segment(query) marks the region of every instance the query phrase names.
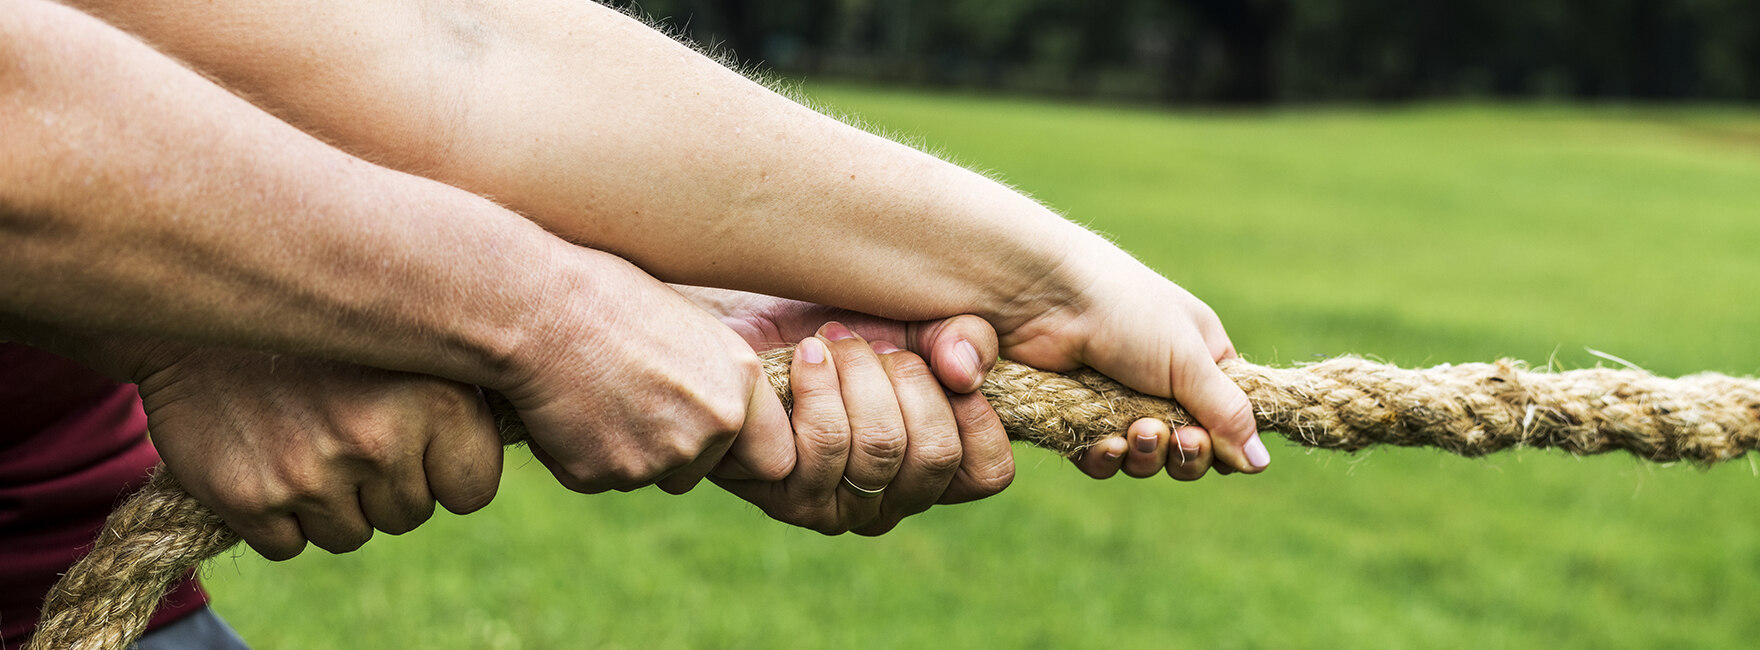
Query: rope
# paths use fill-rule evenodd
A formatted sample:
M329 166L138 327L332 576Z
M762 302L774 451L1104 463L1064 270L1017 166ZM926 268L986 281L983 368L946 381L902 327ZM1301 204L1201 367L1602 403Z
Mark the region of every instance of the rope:
M1478 456L1514 447L1555 448L1580 456L1622 450L1653 462L1687 461L1703 466L1740 457L1760 445L1760 381L1707 373L1669 380L1639 370L1587 369L1556 373L1533 371L1514 361L1410 370L1351 357L1291 368L1271 368L1233 360L1222 363L1223 371L1243 388L1252 402L1259 429L1278 432L1302 446L1353 451L1376 445L1438 448L1464 456ZM122 650L137 638L167 586L210 557L226 551L240 540L216 515L187 495L168 472L158 471L150 485L112 514L89 555L73 566L50 593L31 649ZM1177 427L1195 421L1174 402L1139 394L1095 372L1048 373L1003 360L987 377L982 388L1012 438L1070 456L1144 417L1160 418ZM766 375L785 405L793 408L788 375L791 349L765 354ZM508 445L526 440L525 428L504 398L490 392L490 405Z

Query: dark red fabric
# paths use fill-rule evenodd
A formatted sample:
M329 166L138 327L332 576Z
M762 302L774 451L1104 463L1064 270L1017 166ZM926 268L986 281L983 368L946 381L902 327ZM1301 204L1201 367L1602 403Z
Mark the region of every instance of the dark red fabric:
M76 362L26 346L0 343L0 637L4 650L20 647L34 627L45 594L62 573L89 549L106 516L120 500L142 486L159 459L146 434L146 419L135 386L114 382ZM208 600L192 575L171 590L149 628L156 628L200 609Z

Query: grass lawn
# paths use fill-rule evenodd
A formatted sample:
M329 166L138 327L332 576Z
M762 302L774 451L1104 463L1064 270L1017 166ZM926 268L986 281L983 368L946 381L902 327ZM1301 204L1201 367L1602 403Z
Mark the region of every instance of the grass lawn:
M445 516L402 538L381 537L346 557L313 551L282 565L247 556L212 563L205 574L221 611L259 648L392 647L427 648L1469 648L1750 647L1760 635L1760 481L1746 460L1709 470L1646 465L1620 455L1577 460L1534 450L1471 461L1420 450L1309 454L1270 436L1274 465L1261 477L1091 481L1046 452L1018 448L1019 479L999 498L928 512L881 539L831 538L784 527L712 488L675 498L656 491L589 497L564 492L527 454L512 454L502 496L478 516ZM1578 368L1596 362L1584 348L1604 350L1661 373L1760 371L1760 110L1448 105L1387 110L1341 109L1240 114L1176 113L815 86L815 98L1002 177L1113 238L1217 308L1246 357L1281 364L1352 352L1416 366L1508 356Z

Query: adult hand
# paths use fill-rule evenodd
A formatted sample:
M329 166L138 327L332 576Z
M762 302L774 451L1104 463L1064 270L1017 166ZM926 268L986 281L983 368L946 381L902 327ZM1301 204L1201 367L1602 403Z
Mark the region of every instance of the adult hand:
M1073 252L1064 272L1074 275L1060 284L1080 289L1066 295L1030 295L1010 307L1014 312L997 317L1003 355L1046 370L1067 370L1086 365L1143 393L1176 399L1202 426L1181 429L1176 452L1170 452L1165 425L1156 430L1133 427L1133 443L1151 435L1158 439L1153 450L1134 452L1134 462L1120 459L1120 438L1106 440L1077 463L1092 475L1104 474L1121 463L1133 477L1154 474L1157 459L1166 459L1168 472L1178 478L1196 479L1215 461L1220 469L1256 473L1268 466L1270 457L1256 430L1252 408L1243 391L1223 374L1216 364L1237 354L1215 313L1197 298L1114 247L1095 238L1095 245Z
M950 494L949 485L962 468L962 432L971 432L982 453L984 444L1000 438L1002 458L1008 458L1007 442L993 413L968 401L959 406L950 402L926 363L916 355L885 341L866 342L841 323L825 323L817 336L804 339L796 350L791 371L798 462L790 477L774 482L715 479L723 488L759 506L776 519L833 535L853 530L859 534L876 535L889 531L906 517L924 511L934 504L987 496L1001 490L1012 475L1012 463L998 481L965 485L966 494Z
M782 347L820 332L821 328L834 321L879 348L889 346L906 350L891 367L907 373L916 370L925 359L930 373L948 390L938 392L899 390L900 403L908 397L926 402L946 402L956 415L959 452L955 477L932 503L951 504L981 499L999 493L1011 483L1015 472L1010 444L989 402L975 392L998 357L994 329L982 319L968 315L930 321L902 322L810 303L743 292L695 287L678 287L685 296L715 315L757 351ZM916 385L915 377L901 378L895 375L892 379ZM798 401L795 421L800 418ZM854 389L845 387L846 396Z
M495 496L502 464L501 443L477 388L431 377L326 361L242 351L203 349L164 343L140 349L134 367L154 443L167 466L190 494L211 508L264 557L280 561L300 554L308 541L334 554L357 549L377 530L401 535L430 518L435 501L459 515L480 509Z
M634 489L655 483L672 494L688 491L713 470L730 477L779 480L793 469L795 448L787 413L763 376L761 364L754 351L714 317L637 268L612 256L577 248L554 269L555 289L534 302L532 322L540 324L513 354L511 379L493 387L509 399L530 431L533 453L565 487L585 493Z

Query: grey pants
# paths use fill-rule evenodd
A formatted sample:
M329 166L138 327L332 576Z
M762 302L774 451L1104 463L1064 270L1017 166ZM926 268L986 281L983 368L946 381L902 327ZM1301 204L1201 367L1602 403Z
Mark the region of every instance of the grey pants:
M206 607L175 622L145 635L132 646L130 650L248 650L248 646L231 628L210 609Z

